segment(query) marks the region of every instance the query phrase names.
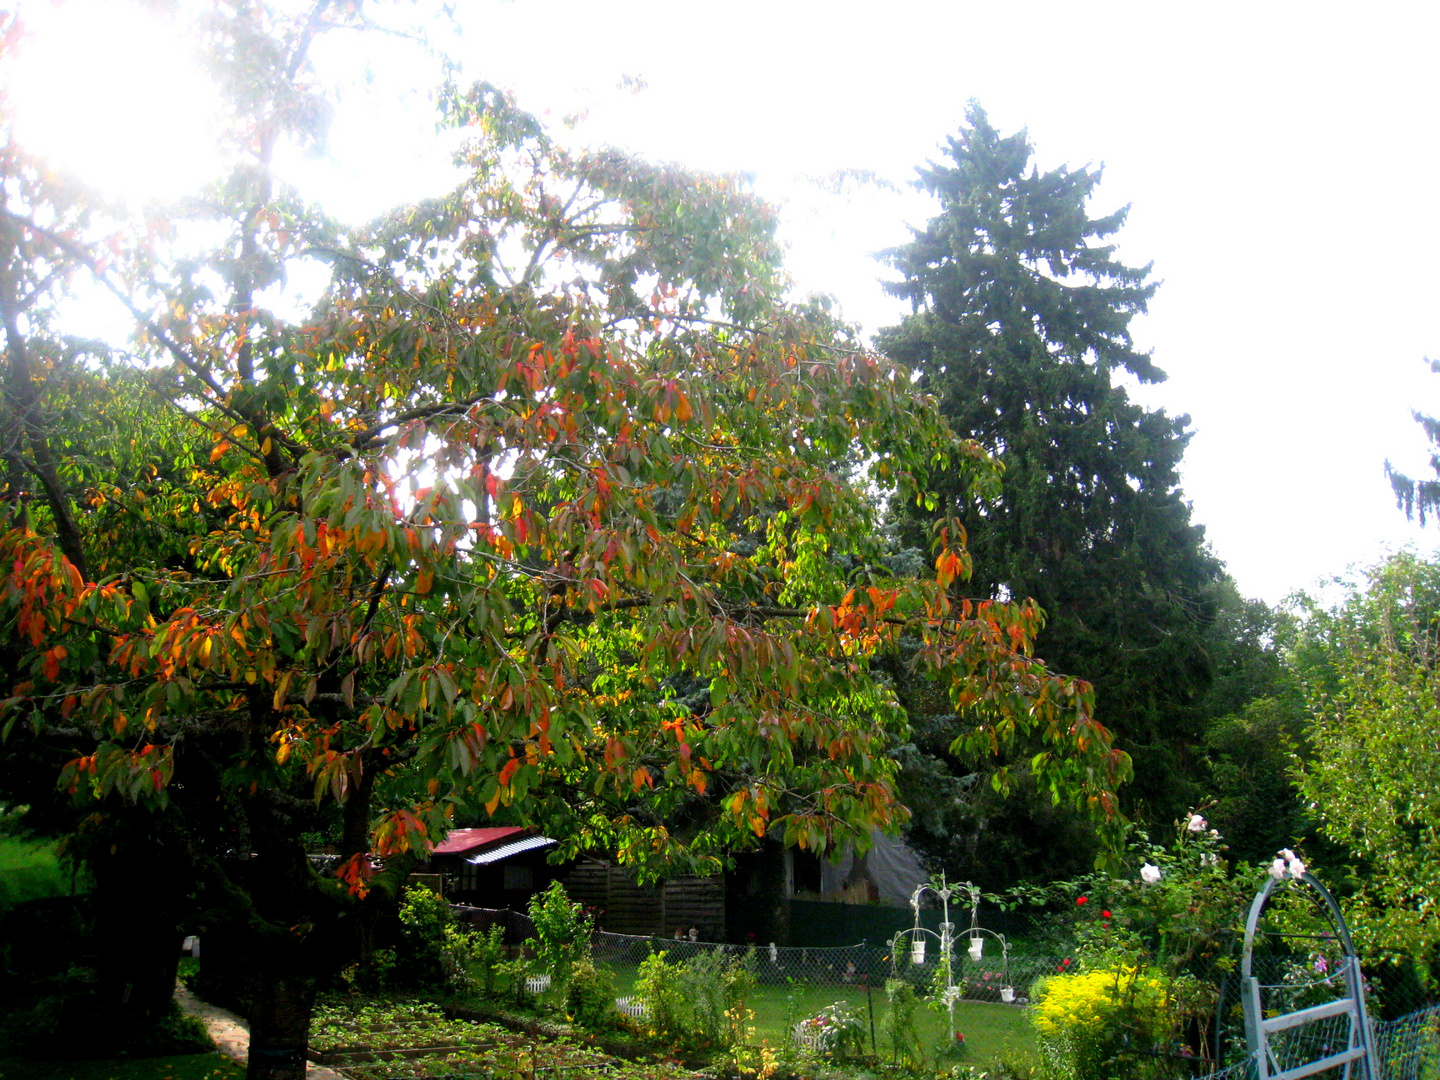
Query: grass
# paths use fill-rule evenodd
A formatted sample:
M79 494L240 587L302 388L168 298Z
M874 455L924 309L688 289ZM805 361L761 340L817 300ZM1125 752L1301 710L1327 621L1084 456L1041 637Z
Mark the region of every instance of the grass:
M876 1049L883 1057L886 1043L881 1023L888 1006L883 988L872 988L868 1002L865 987L852 984L817 985L806 983L790 985L760 984L750 996L747 1004L755 1014L754 1025L758 1036L775 1043L789 1037L786 1021L795 1022L814 1015L827 1005L843 1000L864 1018L868 1033L871 1006L873 1010ZM968 1060L981 1064L1006 1052L1035 1053L1036 1039L1025 1010L1014 1005L961 1001L955 1007L955 1029L964 1035ZM948 1043L947 1015L922 1006L917 1015L917 1027L927 1055ZM636 969L630 966L614 966L618 995L632 995Z
M243 1080L245 1069L217 1053L170 1057L85 1061L61 1061L57 1062L0 1060L0 1078L7 1080Z
M70 890L70 875L60 864L52 843L35 842L0 834L0 912L28 900L68 894Z
M869 1002L863 987L845 985L820 987L800 985L795 987L763 986L750 996L749 1004L755 1015L757 1033L774 1041L787 1037L786 1020L792 1018L797 1020L815 1015L822 1007L844 1000L863 1017L868 1031L872 1005L877 1052L883 1057L886 1049L882 1021L888 1006L883 989L872 989ZM1035 1047L1034 1035L1023 1009L1007 1005L961 1001L955 1007L955 1029L964 1035L969 1059L978 1062L989 1060L1008 1050L1033 1051ZM923 1006L917 1014L917 1027L927 1054L947 1044L947 1015Z

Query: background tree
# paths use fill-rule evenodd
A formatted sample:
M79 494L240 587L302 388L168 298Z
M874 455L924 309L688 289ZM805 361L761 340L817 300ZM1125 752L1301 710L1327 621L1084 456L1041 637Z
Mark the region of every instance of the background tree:
M1417 516L1422 527L1426 524L1427 514L1433 513L1440 504L1440 479L1415 479L1398 470L1387 460L1385 464L1385 472L1397 499L1397 506L1404 510L1408 520L1414 520ZM1429 467L1440 477L1440 419L1413 409L1412 416L1421 427L1430 446ZM1432 373L1440 373L1440 362L1426 359Z
M203 28L233 105L235 168L186 217L106 218L8 143L0 221L10 505L0 609L6 678L0 713L8 786L59 786L83 821L107 826L131 812L161 836L191 912L232 934L247 967L251 1078L299 1078L316 981L344 955L369 904L393 891L409 860L461 814L535 826L560 840L562 854L604 848L642 871L718 868L728 851L770 834L817 851L901 821L892 751L907 727L886 669L903 635L910 664L972 720L951 736L972 755L1037 741L1036 783L1105 818L1128 764L1091 717L1088 685L1053 674L1029 655L1039 618L1031 604L951 597L970 567L960 523L942 514L929 528L926 560L901 573L882 557L876 499L933 507L932 473L946 467L951 484L993 485L994 464L979 444L959 441L891 364L860 351L821 311L785 305L772 212L730 178L696 175L611 153L570 153L491 87L448 90L444 115L468 132L458 189L357 232L340 227L280 185L271 163L284 141L314 142L325 108L307 58L315 35L359 24L358 5L320 1L296 17L258 5L219 9ZM82 277L112 292L135 317L134 345L71 366L97 405L78 409L62 360L80 355L59 302L66 281ZM328 267L326 291L286 318L266 305L299 258ZM345 858L336 880L316 875L301 838L336 815Z
M1296 650L1308 708L1307 755L1297 762L1297 782L1302 798L1312 804L1321 835L1341 848L1341 865L1349 864L1351 895L1344 901L1364 951L1373 956L1413 957L1432 984L1440 951L1440 931L1432 914L1440 896L1440 783L1440 759L1435 740L1440 717L1440 564L1401 552L1350 585L1348 595L1334 608L1311 607L1301 630Z
M1131 804L1155 820L1170 818L1194 802L1201 719L1197 706L1210 674L1205 635L1214 613L1220 566L1208 553L1179 487L1178 465L1188 438L1186 420L1133 404L1120 381L1158 382L1164 375L1131 341L1130 320L1145 309L1156 287L1148 270L1122 264L1109 240L1123 226L1126 210L1093 218L1086 207L1100 178L1092 169L1037 171L1025 132L1002 137L973 103L964 128L947 142L945 159L921 168L919 186L939 200L939 213L886 258L900 276L891 291L911 301L913 314L878 337L884 353L916 368L952 426L1000 456L1006 471L999 498L977 497L958 478L941 482L942 495L969 531L977 592L999 598L1033 598L1047 615L1040 649L1058 668L1083 672L1098 687L1099 712L1136 764ZM953 763L964 773L984 770L971 763Z

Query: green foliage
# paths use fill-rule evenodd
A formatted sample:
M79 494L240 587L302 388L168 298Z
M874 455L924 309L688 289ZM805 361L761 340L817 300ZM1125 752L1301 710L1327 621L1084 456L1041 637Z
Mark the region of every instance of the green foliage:
M616 1007L617 985L614 974L605 967L596 965L589 957L583 957L573 964L566 989L565 1004L566 1012L575 1022L592 1031L607 1031L618 1027L620 1015Z
M404 985L418 988L445 985L448 975L446 958L447 932L454 930L454 915L442 897L428 888L412 886L404 890L398 914L401 927L400 944L396 951L396 978Z
M500 974L499 966L507 958L504 942L505 930L500 924L491 926L486 934L475 933L471 939L468 959L471 969L475 975L477 989L486 996L494 996L498 989Z
M57 857L54 844L27 840L12 836L0 834L0 913L8 910L25 901L69 894L71 885L71 875Z
M1165 1044L1174 1026L1171 981L1160 972L1133 967L1096 967L1082 972L1048 977L1034 989L1033 1021L1040 1036L1041 1051L1054 1071L1075 1076L1076 1080L1122 1080L1155 1074L1153 1048Z
M753 969L753 954L740 958L727 955L722 948L698 952L683 965L680 980L691 1010L693 1029L703 1043L723 1048L733 1047L741 1039L746 1015L746 1002L756 985Z
M117 1041L98 1036L101 1002L92 971L75 967L63 975L52 978L36 996L24 1003L11 1002L0 1013L0 1057L11 1055L50 1058L89 1058L128 1054L140 1057L203 1053L215 1047L202 1021L183 1013L173 1001L148 1025L120 1033Z
M503 981L506 996L512 1005L520 1009L526 1009L534 1004L534 998L527 986L527 979L530 973L530 961L521 956L514 959L497 962L495 966L497 982Z
M1426 913L1440 900L1440 752L1436 751L1434 733L1440 725L1440 563L1405 552L1370 570L1362 580L1347 582L1348 594L1334 609L1308 605L1292 659L1303 682L1309 714L1305 755L1295 763L1301 796L1313 805L1321 834L1340 848L1354 868L1350 894L1341 899L1361 953L1374 963L1389 957L1415 956L1432 987L1440 969L1440 929Z
M570 901L559 880L551 882L547 889L530 897L528 913L537 935L527 942L534 950L538 969L551 976L553 990L563 998L573 965L589 956L593 920L584 913L583 905Z
M679 962L670 962L663 951L653 952L640 963L635 984L636 995L644 1004L646 1012L645 1027L654 1035L661 1038L672 1038L682 1042L689 1038L690 1011L682 978L683 965Z
M889 979L885 985L887 1007L883 1015L881 1027L893 1062L908 1068L915 1068L923 1065L924 1053L916 1023L916 1016L921 1004L909 982L901 979Z
M1098 713L1135 764L1131 804L1161 822L1198 800L1199 765L1190 755L1204 721L1196 705L1210 675L1208 628L1214 614L1220 566L1207 550L1180 488L1180 461L1188 439L1187 421L1131 402L1123 381L1159 382L1164 374L1131 340L1130 321L1146 310L1156 288L1149 269L1120 262L1113 239L1126 222L1126 209L1093 217L1089 205L1101 175L1091 168L1037 170L1026 133L1001 135L973 102L965 126L945 143L943 157L920 168L919 186L939 201L939 213L887 257L901 278L890 289L911 302L913 314L878 338L883 352L916 369L953 427L1000 456L1006 471L998 495L952 475L938 482L938 492L969 529L975 568L971 588L979 596L1031 598L1046 615L1036 649L1055 669L1082 673L1095 686ZM1044 771L1056 766L1054 750L995 727L972 734L966 709L937 707L919 688L906 699L918 730L917 750L969 782L917 820L920 843L936 857L963 865L966 876L995 888L1075 845L1053 831L1029 847L1045 859L1015 857L988 863L1007 833L1024 846L1036 812L1027 804L1059 793ZM985 789L1036 773L1015 811L999 809ZM989 761L997 741L1007 752L1008 774ZM905 794L924 800L925 776ZM912 518L905 535L914 543L922 534Z
M745 1001L756 985L748 960L726 956L723 949L703 950L684 962L669 960L663 951L652 952L640 965L634 990L647 1009L645 1026L654 1037L674 1041L679 1045L732 1049L744 1040L749 1015Z
M879 536L882 504L937 506L935 480L992 489L998 470L988 451L953 432L904 371L863 349L821 306L787 304L774 213L741 180L563 146L492 86L447 87L441 109L458 131L454 190L350 229L283 186L273 158L286 145L317 149L329 88L307 51L325 35L364 31L372 4L329 4L313 20L290 4L223 5L192 28L227 93L224 175L160 216L95 202L17 144L0 159L0 428L7 436L0 518L0 798L35 802L98 859L128 830L166 871L155 913L204 908L236 932L257 976L255 1031L286 1027L288 1005L353 957L411 865L459 814L532 827L558 839L560 858L600 849L649 878L671 869L717 870L728 853L772 835L821 853L905 819L893 751L908 735L890 673L901 652L954 703L988 703L968 728L1034 735L1051 755L1035 765L1048 789L1107 814L1124 771L1084 687L1030 658L1040 616L1024 603L956 604L949 587L970 572L963 526L947 516L927 527L923 559L892 567ZM125 350L84 340L69 289L80 282L118 298L134 324ZM409 929L411 978L444 978L445 932L433 918ZM312 872L302 838L339 836L342 861L333 879ZM284 311L269 304L303 265L321 279ZM0 20L6 57L21 23Z
M1037 1012L1037 1027L1052 1065L1068 1062L1087 1080L1107 1077L1165 1075L1170 1054L1181 1053L1190 1061L1206 1062L1213 1050L1209 1034L1217 1003L1216 972L1235 969L1234 935L1263 875L1252 863L1227 864L1223 840L1198 811L1188 812L1176 823L1169 844L1153 844L1137 831L1119 874L1096 873L1041 889L1018 890L1027 900L1066 905L1073 914L1074 966L1065 960L1062 972L1031 989L1032 999L1049 997L1048 1011Z

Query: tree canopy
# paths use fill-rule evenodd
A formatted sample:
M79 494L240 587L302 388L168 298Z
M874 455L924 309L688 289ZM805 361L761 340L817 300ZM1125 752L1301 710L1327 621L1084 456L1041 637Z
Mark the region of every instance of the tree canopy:
M1345 901L1365 953L1415 958L1434 980L1440 945L1433 912L1440 899L1440 878L1437 874L1440 760L1434 738L1440 719L1440 564L1402 552L1350 583L1347 595L1333 608L1310 607L1295 647L1295 667L1304 687L1308 716L1305 754L1296 760L1296 783L1302 799L1311 806L1321 835L1338 846L1354 892Z
M325 99L307 59L315 35L361 24L360 6L319 1L298 17L260 5L215 6L203 26L233 108L234 169L199 200L138 215L100 205L6 139L0 164L0 308L4 329L4 672L0 714L8 786L38 804L50 784L74 804L77 848L127 819L163 845L173 893L239 929L254 980L251 1077L297 1077L316 975L339 953L360 897L384 893L414 854L459 818L531 825L560 840L562 854L600 848L650 874L672 865L715 869L726 852L766 834L819 851L902 819L892 750L907 724L881 660L906 636L911 665L974 722L954 733L973 752L1037 740L1039 783L1100 817L1111 814L1127 762L1092 716L1089 684L1054 674L1030 655L1041 616L1030 602L961 598L970 563L964 526L935 508L935 477L964 492L993 489L997 468L980 443L958 439L902 370L861 348L820 309L787 304L772 213L732 177L698 175L610 151L568 151L494 87L448 88L443 116L464 133L464 181L448 195L348 230L283 186L272 164L283 140L316 141ZM97 286L120 300L135 321L129 344L86 342L67 332L67 296ZM879 507L891 501L924 509L927 559L899 575L877 545ZM328 813L341 820L344 861L336 881L317 876L301 840ZM325 289L293 313L275 306L275 289L303 263L324 268Z
M959 473L937 479L942 499L966 527L975 561L974 590L999 599L1033 599L1047 617L1038 648L1058 669L1082 672L1098 687L1100 714L1135 760L1134 803L1161 821L1192 805L1196 792L1185 784L1202 724L1195 705L1209 675L1205 638L1221 567L1207 551L1178 484L1188 421L1131 402L1122 381L1158 382L1164 374L1131 340L1130 321L1145 310L1156 288L1148 267L1131 267L1119 260L1113 239L1125 222L1125 209L1096 218L1088 208L1101 174L1090 168L1038 170L1025 132L1004 136L973 103L964 128L946 143L943 159L920 168L918 185L938 200L939 212L886 258L900 276L890 289L910 301L914 313L879 336L882 352L916 369L952 427L1000 457L1006 473L998 496L972 488ZM974 761L953 763L964 773L978 766Z

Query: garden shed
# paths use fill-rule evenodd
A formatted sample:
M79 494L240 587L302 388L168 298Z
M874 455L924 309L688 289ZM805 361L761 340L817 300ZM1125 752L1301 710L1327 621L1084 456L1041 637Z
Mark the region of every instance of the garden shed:
M546 888L552 880L561 875L561 868L549 865L547 854L558 842L531 830L518 827L489 827L452 830L433 850L429 863L430 871L442 875L445 896L452 902L487 908L508 908L524 912L532 895Z

